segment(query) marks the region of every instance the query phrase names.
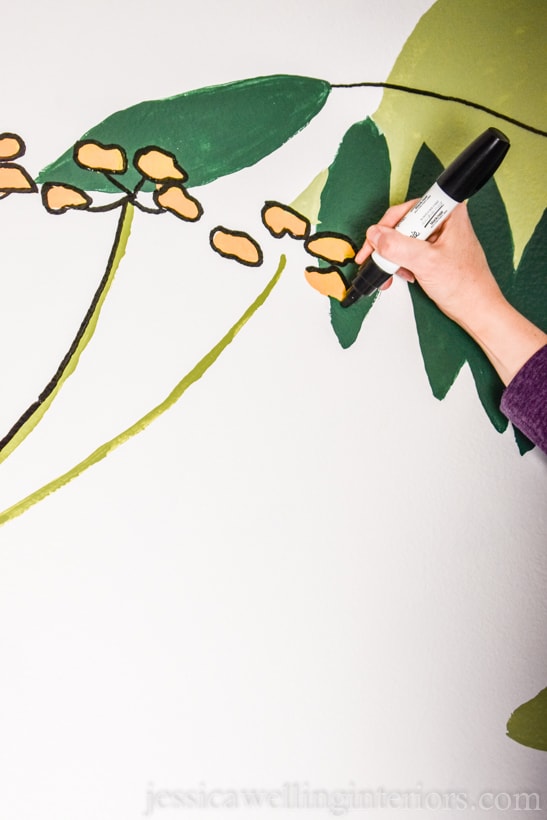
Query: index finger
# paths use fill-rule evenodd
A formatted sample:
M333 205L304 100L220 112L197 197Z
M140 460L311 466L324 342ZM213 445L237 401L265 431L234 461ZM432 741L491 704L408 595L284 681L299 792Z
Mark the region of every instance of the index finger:
M412 208L420 200L416 198L400 204L390 207L376 224L389 227L395 227L401 220ZM371 253L373 248L366 238L361 248L355 256L355 263L362 264Z

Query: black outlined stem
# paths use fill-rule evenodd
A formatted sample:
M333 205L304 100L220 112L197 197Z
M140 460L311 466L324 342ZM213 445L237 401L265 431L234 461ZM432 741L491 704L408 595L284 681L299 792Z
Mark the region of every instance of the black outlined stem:
M427 97L443 101L452 102L472 108L483 112L514 125L522 129L543 137L547 137L547 131L541 129L532 125L525 123L510 116L479 103L456 96L448 95L426 89L421 89L409 86L387 82L377 82L363 81L363 82L331 84L331 88L354 88L361 87L380 88Z
M102 460L111 452L141 432L175 404L190 386L201 378L236 336L246 323L265 302L279 280L286 264L286 257L281 255L277 270L264 289L236 322L220 340L176 385L166 398L125 430L96 449L86 458L64 473L0 513L0 526L25 513L28 509L73 480L90 467Z
M23 413L0 442L0 463L4 461L22 442L36 426L50 407L67 378L75 371L82 353L94 334L101 310L121 260L125 252L135 207L129 202L125 202L122 207L114 241L105 271L86 314L70 347L53 376L37 398Z

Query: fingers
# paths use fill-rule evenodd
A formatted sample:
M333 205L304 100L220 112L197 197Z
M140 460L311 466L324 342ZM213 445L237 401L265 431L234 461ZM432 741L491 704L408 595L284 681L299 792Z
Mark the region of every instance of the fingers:
M357 264L361 265L368 257L372 253L373 249L372 245L366 239L363 245L356 255L354 260Z
M369 243L382 257L402 266L408 271L412 271L423 268L431 254L432 248L428 243L404 235L390 227L379 225L374 225L367 232L367 239Z
M458 237L457 241L461 241L461 236L467 234L472 235L474 233L469 216L466 202L462 202L456 206L450 215L434 232L428 239L430 244L434 244L441 240L446 241L450 236Z
M419 200L415 199L401 204L390 207L379 221L378 225L390 227L394 227ZM354 260L358 264L362 264L375 248L366 238L362 247L356 255Z

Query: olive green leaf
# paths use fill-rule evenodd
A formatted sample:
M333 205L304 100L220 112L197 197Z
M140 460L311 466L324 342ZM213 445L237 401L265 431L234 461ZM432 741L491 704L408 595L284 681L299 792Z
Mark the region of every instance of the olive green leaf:
M318 79L288 75L272 75L198 89L165 99L142 102L113 114L86 132L80 140L93 140L103 144L121 146L130 158L139 149L149 146L158 146L174 155L187 173L190 187L200 186L254 164L277 149L298 132L322 109L332 88L328 82ZM73 160L73 148L69 149L41 171L38 178L39 183L51 181L73 185L87 191L117 192L117 188L105 175L76 166ZM116 175L116 180L131 190L140 182L140 175L130 162L126 173ZM147 181L143 190L154 190L153 182Z
M517 742L532 748L547 751L547 687L534 698L518 707L512 714L507 724L507 735Z

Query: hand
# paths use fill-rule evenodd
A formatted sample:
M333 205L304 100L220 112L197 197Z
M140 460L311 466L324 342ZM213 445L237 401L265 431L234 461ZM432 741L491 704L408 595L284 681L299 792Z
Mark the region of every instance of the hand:
M374 249L383 257L401 265L398 274L410 281L416 280L427 294L447 316L457 322L482 348L498 372L506 385L525 362L547 342L547 335L516 311L505 299L489 267L483 250L477 238L468 215L466 203L458 205L435 234L426 241L404 236L393 228L418 200L414 200L389 209L379 223L368 228L364 245L354 259L360 265Z
M402 265L398 274L409 281L416 279L422 288L444 313L467 329L481 323L483 315L504 298L489 268L485 255L472 227L465 204L459 205L433 236L427 241L407 237L392 229L417 201L415 200L389 209L377 225L370 227L367 232L367 240L355 259L360 264L374 248L384 257Z

